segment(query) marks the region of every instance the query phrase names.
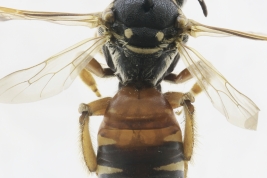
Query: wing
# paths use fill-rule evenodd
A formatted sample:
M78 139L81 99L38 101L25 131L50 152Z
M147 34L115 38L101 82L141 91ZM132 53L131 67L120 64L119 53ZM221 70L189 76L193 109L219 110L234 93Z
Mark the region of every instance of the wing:
M51 57L45 61L39 64L29 68L17 71L8 75L0 80L0 102L7 103L15 103L30 102L39 100L53 96L68 88L75 78L80 72L100 49L103 45L108 39L108 35L94 38L90 38L82 41Z
M201 87L206 93L214 106L217 109L227 118L229 122L239 127L247 129L256 130L257 125L259 108L247 97L235 89L214 67L211 63L210 63L195 50L189 47L182 44L183 43L178 43L178 50L182 56L183 60L191 74L196 78L198 83Z
M70 25L87 26L91 28L97 27L98 26L102 24L101 15L101 13L89 14L80 14L53 12L48 12L28 11L20 10L3 7L0 7L0 20L4 21L7 20L40 20L61 24L66 25Z
M225 36L237 36L250 39L257 40L263 40L267 41L267 36L265 36L249 33L233 30L229 29L214 27L201 24L195 21L190 19L187 26L189 27L187 31L187 33L194 37L205 36L216 36L220 35Z

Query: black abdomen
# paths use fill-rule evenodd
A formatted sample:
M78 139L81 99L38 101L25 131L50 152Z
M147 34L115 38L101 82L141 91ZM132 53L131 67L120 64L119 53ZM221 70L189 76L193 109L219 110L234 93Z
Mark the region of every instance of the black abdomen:
M98 156L97 160L99 165L107 167L120 169L122 170L115 173L109 174L103 174L99 175L99 178L183 178L183 170L160 170L160 167L164 165L169 165L177 163L183 163L182 144L177 142L166 142L165 144L158 146L150 146L137 148L133 148L123 149L116 147L116 145L108 145L99 147L98 152Z

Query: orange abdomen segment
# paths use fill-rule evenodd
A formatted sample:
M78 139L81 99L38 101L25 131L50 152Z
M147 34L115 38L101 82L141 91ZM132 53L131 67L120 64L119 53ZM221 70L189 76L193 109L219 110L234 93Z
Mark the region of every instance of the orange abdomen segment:
M151 177L155 178L172 177L183 177L183 148L181 131L175 117L172 109L161 93L154 88L148 88L140 90L136 90L130 87L123 87L111 101L103 120L98 135L98 151L97 158L98 168L97 173L100 178L147 178Z

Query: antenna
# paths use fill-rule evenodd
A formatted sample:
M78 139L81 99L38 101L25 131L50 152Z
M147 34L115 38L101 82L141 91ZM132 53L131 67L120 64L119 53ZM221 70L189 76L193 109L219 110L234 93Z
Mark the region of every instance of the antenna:
M203 13L205 16L205 18L208 14L207 7L204 1L205 0L198 0L200 4L203 11Z

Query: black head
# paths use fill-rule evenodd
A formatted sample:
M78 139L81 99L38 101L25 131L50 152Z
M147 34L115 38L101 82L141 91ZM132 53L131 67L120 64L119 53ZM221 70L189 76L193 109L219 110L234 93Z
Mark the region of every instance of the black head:
M110 40L103 48L104 54L108 64L112 69L119 79L122 85L133 84L138 88L141 86L159 86L165 75L168 75L173 69L179 60L179 56L176 45L177 39L179 38L182 31L177 22L177 20L181 12L180 7L175 0L116 0L103 12L102 19L106 22L105 24L111 36Z
M111 29L118 35L128 44L134 46L144 48L149 47L147 48L155 47L162 43L165 38L169 38L173 37L177 33L175 29L175 23L178 16L178 5L174 1L170 0L115 0L114 4L112 9L114 17L114 21L111 25Z
M163 29L172 25L176 19L178 15L177 6L172 0L115 0L114 5L114 13L115 19L126 25L128 27L146 27L156 29Z

